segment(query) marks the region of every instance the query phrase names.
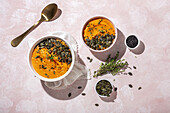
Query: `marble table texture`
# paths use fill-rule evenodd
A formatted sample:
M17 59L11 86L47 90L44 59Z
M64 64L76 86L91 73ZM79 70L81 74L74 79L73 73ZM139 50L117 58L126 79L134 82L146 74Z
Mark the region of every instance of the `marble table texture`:
M170 0L107 0L0 0L0 51L0 113L169 113L170 111L170 41L169 37L170 33ZM132 72L133 76L125 75L124 74L113 76L109 74L102 76L97 79L92 77L92 80L78 80L66 89L57 91L48 89L44 84L45 83L34 76L28 66L27 60L27 56L29 48L28 43L28 38L33 38L37 39L51 33L56 31L64 31L69 33L77 40L79 55L82 61L87 67L91 69L91 77L94 71L98 69L100 64L109 53L113 55L118 51L121 53L120 58L127 60L131 69L127 68L126 72ZM88 19L98 15L102 15L108 17L116 25L118 32L118 39L115 46L107 52L98 54L90 51L83 43L81 33L82 28L84 24ZM54 3L58 4L61 14L57 19L51 22L44 22L26 37L19 46L15 48L10 45L10 41L14 38L28 29L28 28L39 20L41 11L48 3ZM117 87L113 100L109 99L108 100L100 98L96 93L94 89L95 85L98 80L104 78L111 80L114 86ZM124 41L130 34L134 34L140 39L141 43L137 51L131 51L124 45ZM87 59L88 56L94 59L91 64ZM128 87L129 83L133 85L133 88ZM71 97L68 97L68 93L72 93ZM76 88L81 85L81 89ZM138 90L139 86L143 89ZM87 94L84 96L81 94L83 93ZM136 69L132 68L136 65ZM95 104L99 104L98 108Z

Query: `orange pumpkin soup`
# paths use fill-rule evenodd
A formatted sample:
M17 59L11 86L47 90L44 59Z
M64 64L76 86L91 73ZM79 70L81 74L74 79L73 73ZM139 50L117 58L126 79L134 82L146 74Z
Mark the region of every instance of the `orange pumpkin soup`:
M32 55L32 64L36 72L43 77L53 79L51 78L56 78L61 76L65 74L68 70L70 67L72 61L72 57L71 52L69 48L65 42L61 40L57 39L49 38L50 39L46 39L39 43L35 48Z
M83 32L83 37L86 44L91 48L97 50L103 50L109 47L113 42L115 38L115 29L113 25L108 19L103 18L100 18L96 19L89 21L85 27L84 31Z

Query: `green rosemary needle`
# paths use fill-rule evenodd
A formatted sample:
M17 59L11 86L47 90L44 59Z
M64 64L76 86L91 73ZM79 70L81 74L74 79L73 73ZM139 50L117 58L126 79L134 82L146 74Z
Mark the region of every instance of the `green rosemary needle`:
M105 63L101 63L100 68L96 71L95 72L93 76L94 77L102 76L103 74L110 73L113 75L117 75L116 74L126 71L124 69L128 66L128 62L123 59L117 60L118 56L119 56L119 52L117 52L116 56L113 58L111 58L111 55L109 55Z

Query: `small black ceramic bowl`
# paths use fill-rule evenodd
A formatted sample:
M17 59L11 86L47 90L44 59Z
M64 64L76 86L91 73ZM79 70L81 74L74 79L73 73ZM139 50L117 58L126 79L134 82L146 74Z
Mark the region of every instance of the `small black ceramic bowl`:
M141 41L137 38L138 37L134 35L130 35L126 38L125 43L125 45L130 49L135 49L139 46L140 42Z

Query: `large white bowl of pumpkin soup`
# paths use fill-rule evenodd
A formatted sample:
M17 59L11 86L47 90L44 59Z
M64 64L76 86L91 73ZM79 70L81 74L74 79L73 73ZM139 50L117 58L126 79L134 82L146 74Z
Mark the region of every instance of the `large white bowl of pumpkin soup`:
M29 67L35 76L44 81L51 82L59 81L60 80L67 76L69 74L73 67L75 62L75 57L73 49L71 46L65 39L51 35L50 35L43 37L35 41L29 51L28 58Z

